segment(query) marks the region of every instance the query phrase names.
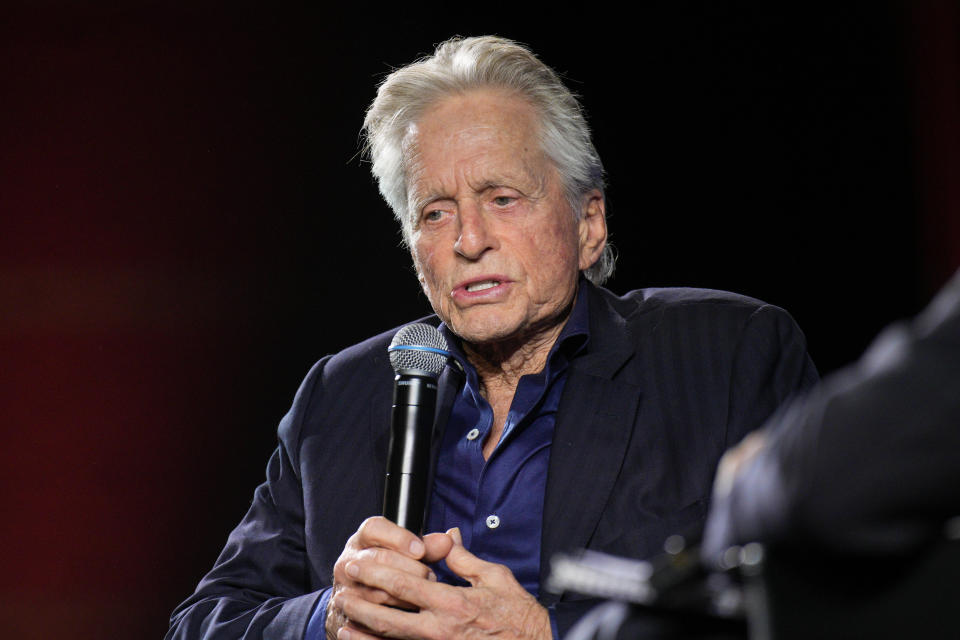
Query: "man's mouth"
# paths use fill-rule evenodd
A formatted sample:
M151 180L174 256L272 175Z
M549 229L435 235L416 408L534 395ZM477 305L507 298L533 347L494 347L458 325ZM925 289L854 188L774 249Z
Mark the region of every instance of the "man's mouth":
M499 285L501 281L493 280L487 280L471 283L465 286L466 292L476 292L485 290Z

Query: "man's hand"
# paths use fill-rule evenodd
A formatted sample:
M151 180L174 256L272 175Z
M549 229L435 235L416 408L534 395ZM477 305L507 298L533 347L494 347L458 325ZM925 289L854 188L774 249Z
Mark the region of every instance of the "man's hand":
M410 603L419 608L419 612L405 611L380 605L352 590L344 590L334 596L335 606L344 612L350 621L339 633L339 640L367 640L378 637L437 640L485 636L547 640L553 637L548 613L517 581L507 567L481 560L463 548L458 529L447 531L454 543L446 558L448 568L471 583L472 587L456 587L431 581L426 578L361 556L347 563L345 571L358 582L389 595L395 601Z
M759 429L750 433L737 445L729 450L721 457L715 478L713 491L716 498L722 498L729 494L740 471L763 450L767 442L766 430Z
M335 601L338 594L346 594L350 597L379 605L409 609L414 609L415 605L354 577L347 568L357 562L372 566L385 568L425 582L436 582L436 577L425 563L435 562L447 556L453 544L453 540L447 533L429 534L422 539L382 517L372 517L364 521L356 532L349 540L334 566L333 592L327 609L326 634L328 639L336 639L339 629L347 623L347 617Z

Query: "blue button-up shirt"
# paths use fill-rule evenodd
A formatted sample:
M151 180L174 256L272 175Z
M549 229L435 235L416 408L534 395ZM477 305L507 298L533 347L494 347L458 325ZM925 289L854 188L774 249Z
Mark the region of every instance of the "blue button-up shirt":
M508 566L525 589L536 597L539 593L540 546L546 479L555 421L570 359L586 346L589 330L586 294L582 286L571 315L552 348L542 372L523 376L519 382L499 441L489 458L484 460L482 450L493 425L493 410L480 392L477 371L465 359L457 338L442 324L441 329L465 370L466 378L454 402L439 451L427 520L426 531L442 531L459 526L465 547L480 558ZM455 584L465 584L442 563L435 568L439 580Z
M510 568L521 585L535 596L539 595L540 547L545 486L555 420L570 359L586 347L589 336L589 319L586 288L581 283L574 309L552 348L543 371L520 378L500 441L487 461L482 456L483 443L492 426L493 410L479 391L479 381L475 368L467 361L457 338L441 323L440 328L467 375L453 405L439 453L426 524L426 532L444 531L459 526L465 548L484 560L503 564ZM322 640L331 589L326 589L314 609L305 634L306 640ZM440 580L453 584L465 584L441 562L434 568Z

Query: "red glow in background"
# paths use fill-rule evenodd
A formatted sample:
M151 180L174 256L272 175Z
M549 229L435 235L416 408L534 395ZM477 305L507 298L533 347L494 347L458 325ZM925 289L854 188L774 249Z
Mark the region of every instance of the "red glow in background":
M824 15L807 10L723 8L715 2L650 8L634 23L606 14L602 37L581 42L577 24L545 29L535 19L505 24L494 16L424 20L409 15L371 24L300 5L274 11L245 6L171 6L147 2L113 7L21 2L0 10L0 411L3 426L1 539L6 577L0 590L0 634L8 638L161 638L169 614L213 562L229 531L243 514L274 443L274 430L308 366L322 355L427 312L389 214L357 153L359 127L379 77L452 34L499 33L528 43L583 95L610 178L610 226L622 259L611 289L679 285L731 288L786 307L806 330L814 358L825 373L855 359L880 327L916 312L960 263L960 13L951 2L851 3Z

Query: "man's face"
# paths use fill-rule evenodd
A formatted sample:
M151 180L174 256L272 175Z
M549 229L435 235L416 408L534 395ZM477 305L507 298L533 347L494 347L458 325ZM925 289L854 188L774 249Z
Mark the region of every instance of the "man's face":
M478 90L444 99L428 110L407 136L412 169L408 179L413 214L411 250L421 284L436 313L456 334L471 344L488 344L512 340L530 341L549 334L563 322L576 291L578 271L594 263L603 247L596 237L601 229L605 239L602 196L598 192L584 198L585 216L578 222L566 198L558 173L543 153L536 138L537 122L533 109L523 100L497 90Z

